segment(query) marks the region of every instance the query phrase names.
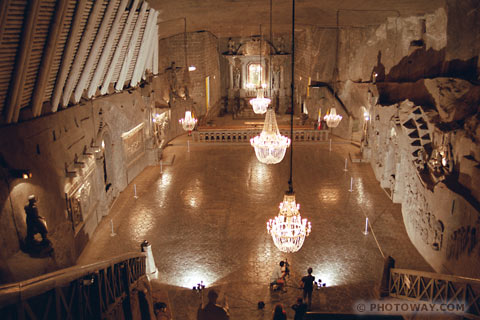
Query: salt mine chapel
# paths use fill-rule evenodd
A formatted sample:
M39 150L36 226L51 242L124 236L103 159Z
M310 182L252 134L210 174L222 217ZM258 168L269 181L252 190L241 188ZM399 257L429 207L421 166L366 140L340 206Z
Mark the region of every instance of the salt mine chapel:
M480 0L0 0L0 319L300 320L333 319L480 319Z

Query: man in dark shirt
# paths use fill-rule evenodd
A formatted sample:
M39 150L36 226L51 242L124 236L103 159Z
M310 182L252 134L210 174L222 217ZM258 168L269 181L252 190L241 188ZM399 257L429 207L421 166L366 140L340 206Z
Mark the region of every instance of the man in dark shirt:
M304 301L307 297L308 299L308 310L311 310L311 303L313 288L313 284L315 280L315 276L312 276L313 269L311 267L307 269L308 275L301 278L301 285L303 288L303 297Z
M307 311L307 306L304 302L303 304L303 299L300 297L297 298L297 303L292 306L292 308L295 312L294 320L303 320Z

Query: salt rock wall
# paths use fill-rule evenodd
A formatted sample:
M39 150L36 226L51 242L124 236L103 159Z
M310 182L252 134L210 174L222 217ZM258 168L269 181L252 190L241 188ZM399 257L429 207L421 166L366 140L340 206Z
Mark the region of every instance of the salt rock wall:
M155 105L154 88L147 84L142 88L134 89L88 101L53 114L11 126L0 128L0 155L2 179L0 190L0 244L2 251L0 266L0 283L23 280L46 272L72 265L92 235L101 219L108 214L113 201L146 166L155 163L157 148L154 141L154 128L151 118ZM26 232L26 218L24 207L30 194L37 196L39 214L45 218L48 225L48 237L52 244L53 254L42 259L31 258L22 251ZM32 175L31 179L24 180L11 175L11 169L28 169Z
M477 140L457 123L447 122L451 117L443 117L439 115L446 110L441 103L434 108L416 105L410 101L406 100L399 104L385 106L377 104L374 108L364 148L371 149L371 163L377 178L395 203L402 203L402 212L407 232L414 245L437 272L474 277L480 277L480 184L472 182L480 179L480 150ZM463 113L468 120L479 117L477 111L468 113L469 108L461 108L462 103L476 88L461 91L467 86L462 80L448 79L433 79L429 86L433 92L449 86L458 89L449 91L443 95L444 101L457 101L457 112ZM436 83L436 90L432 89L432 83Z

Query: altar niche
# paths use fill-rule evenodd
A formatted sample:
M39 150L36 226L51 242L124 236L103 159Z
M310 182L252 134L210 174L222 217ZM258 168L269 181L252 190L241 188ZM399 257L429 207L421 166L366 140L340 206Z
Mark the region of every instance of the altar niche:
M278 113L285 113L290 95L290 79L287 75L290 67L290 54L285 53L281 50L276 49L269 41L263 39L260 45L260 36L254 36L247 39L242 39L239 46L236 45L234 40L229 39L228 44L228 50L223 53L223 57L228 61L227 102L226 110L234 115L235 118L254 118L263 116L255 115L249 102L249 100L256 97L256 92L257 88L263 87L265 91L265 97L269 97L272 101L272 105ZM260 47L262 51L260 55Z

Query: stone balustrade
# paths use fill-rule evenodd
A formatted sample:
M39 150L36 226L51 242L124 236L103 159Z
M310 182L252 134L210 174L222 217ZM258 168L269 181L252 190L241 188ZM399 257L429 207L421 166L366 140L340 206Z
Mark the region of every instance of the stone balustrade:
M202 129L204 128L192 132L193 140L195 142L218 142L225 143L229 142L234 143L248 143L250 139L260 134L261 130L249 129ZM329 140L329 130L298 129L293 131L294 142L324 142ZM290 130L280 130L282 135L290 137Z

